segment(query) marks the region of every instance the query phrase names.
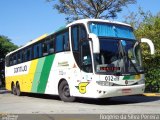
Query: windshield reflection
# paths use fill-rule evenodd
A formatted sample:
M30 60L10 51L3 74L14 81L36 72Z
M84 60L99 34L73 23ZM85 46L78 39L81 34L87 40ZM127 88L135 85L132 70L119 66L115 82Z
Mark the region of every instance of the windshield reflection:
M100 38L100 53L98 54L94 54L94 58L95 64L96 72L100 73L109 74L137 74L140 72L142 72L142 66L140 49L139 45L136 41L130 40L123 40L104 38Z

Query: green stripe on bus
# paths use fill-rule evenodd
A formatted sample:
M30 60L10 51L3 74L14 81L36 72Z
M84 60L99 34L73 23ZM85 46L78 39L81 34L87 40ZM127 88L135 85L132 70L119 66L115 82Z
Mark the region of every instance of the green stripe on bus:
M40 82L38 86L37 91L39 93L44 93L45 91L48 80L49 75L51 70L52 64L54 60L55 55L49 55L51 56L47 56L44 63L43 68L41 73Z
M32 85L32 92L37 92L37 88L40 81L40 78L43 66L45 61L45 56L44 58L40 58L38 61L38 62L35 73Z
M135 79L135 76L133 75L127 75L129 76L124 76L123 80L131 80Z

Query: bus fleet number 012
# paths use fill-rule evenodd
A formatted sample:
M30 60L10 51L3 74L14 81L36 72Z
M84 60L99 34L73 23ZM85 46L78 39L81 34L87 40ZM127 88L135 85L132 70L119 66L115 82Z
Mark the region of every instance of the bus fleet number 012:
M105 79L105 80L110 82L113 81L119 81L119 76L108 75L110 76L106 76Z

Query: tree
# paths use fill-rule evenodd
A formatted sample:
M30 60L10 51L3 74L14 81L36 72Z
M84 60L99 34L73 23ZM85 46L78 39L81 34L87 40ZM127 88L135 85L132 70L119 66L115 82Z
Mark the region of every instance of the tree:
M4 36L0 35L0 59L4 59L6 54L9 52L14 50L18 48L18 46L14 45L9 38L8 38Z
M137 32L135 32L138 38L143 37L145 37L151 39L154 44L155 48L156 51L155 56L151 56L149 55L147 50L147 46L145 45L142 46L144 51L143 52L143 56L144 66L146 70L146 78L148 83L152 83L151 84L153 86L160 86L160 61L159 63L160 57L160 41L159 43L160 39L160 16L156 15L157 16L151 16L151 17L146 19L145 22L141 23L141 24L137 30L135 31ZM158 92L159 91L155 91L157 90L152 88L151 90L154 92ZM146 84L148 85L150 84L148 84Z
M102 19L113 18L117 17L117 13L122 11L122 9L123 7L129 5L127 4L132 4L136 3L136 0L56 0L46 0L50 2L53 1L55 1L54 4L53 8L56 9L61 13L68 15L66 18L67 21L70 22L74 20L85 18L97 18Z
M143 38L147 38L151 39L154 44L156 52L154 56L152 56L150 55L148 46L145 44L142 45L142 47L143 61L146 74L145 73L146 79L146 88L151 88L149 92L160 92L160 87L158 91L158 89L154 87L156 87L160 86L160 61L159 63L160 57L160 21L160 13L159 13L156 15L155 16L150 13L152 12L146 11L148 12L144 12L141 8L138 13L133 13L128 16L126 21L136 28L135 30L135 34L137 38L138 39ZM133 16L135 16L134 19L133 18L132 20ZM152 86L153 88L149 87Z
M14 45L9 38L8 38L4 36L0 35L0 80L1 84L0 87L1 85L4 86L4 60L7 53L12 51L18 48L18 46Z
M152 17L153 17L153 16L150 11L143 12L145 11L140 7L138 8L138 12L129 12L128 10L128 14L125 16L124 15L125 20L124 21L125 23L129 23L134 29L138 29L141 25L142 23L143 25L146 21L148 19Z

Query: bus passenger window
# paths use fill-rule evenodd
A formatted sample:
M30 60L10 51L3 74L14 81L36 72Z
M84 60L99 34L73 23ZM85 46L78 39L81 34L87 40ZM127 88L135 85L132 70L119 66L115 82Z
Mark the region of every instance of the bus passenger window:
M22 53L22 62L23 62L27 61L25 59L25 50L23 50Z
M5 64L8 68L9 65L9 61L10 63L9 58L9 56L6 56L5 60Z
M38 56L39 47L36 45L34 45L34 54L33 58L37 58Z
M78 40L79 36L78 33L79 35L79 29L78 28L80 27L76 26L72 28L72 45L73 51L78 51L79 47L79 38Z
M55 46L56 44L55 49L56 47L55 51L58 52L62 52L64 50L63 43L63 36L61 34L57 36L55 42L56 40Z
M49 46L49 53L54 53L54 41L52 40L48 42L50 43L48 44Z
M32 56L32 48L29 48L25 50L24 55L24 59L23 57L24 61L24 62L29 61L31 60ZM23 56L23 55L22 54L22 56Z
M13 59L12 54L9 58L9 65L12 66L13 64Z
M33 55L34 58L38 58L42 56L42 48L41 43L37 43L39 44L34 45L34 57Z
M69 33L67 32L65 33L64 33L63 37L64 49L66 51L68 51L70 49L69 46Z
M21 56L20 51L17 55L17 63L21 63Z
M79 49L79 43L82 41L87 39L87 33L85 28L84 25L76 25L78 26L73 26L72 29L72 45L73 51L78 51Z
M13 58L13 65L17 64L16 55L14 55Z
M47 43L45 41L42 45L43 55L44 56L48 55Z

